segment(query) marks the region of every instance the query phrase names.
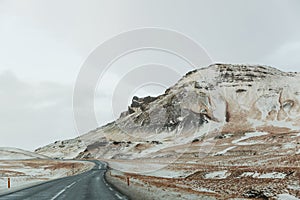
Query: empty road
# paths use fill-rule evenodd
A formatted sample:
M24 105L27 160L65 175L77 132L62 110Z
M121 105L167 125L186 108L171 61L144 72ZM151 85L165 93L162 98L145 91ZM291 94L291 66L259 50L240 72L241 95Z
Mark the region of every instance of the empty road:
M31 187L18 191L5 195L0 196L0 200L103 200L117 200L126 199L128 198L117 191L110 185L105 181L104 176L107 169L107 164L99 161L92 161L95 163L95 167L91 170L78 175L66 177L60 179L54 180Z

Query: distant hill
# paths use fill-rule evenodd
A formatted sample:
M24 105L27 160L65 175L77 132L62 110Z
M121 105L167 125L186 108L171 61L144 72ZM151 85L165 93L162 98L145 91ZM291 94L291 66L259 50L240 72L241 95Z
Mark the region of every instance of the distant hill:
M6 147L0 147L0 160L16 160L33 159L49 159L49 157L35 153L28 151L16 148Z

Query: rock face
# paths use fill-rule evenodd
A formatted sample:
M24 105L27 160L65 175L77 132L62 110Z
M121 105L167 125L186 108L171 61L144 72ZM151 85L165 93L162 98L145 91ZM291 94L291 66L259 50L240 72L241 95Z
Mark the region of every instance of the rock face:
M131 106L125 115L120 118L116 122L121 129L131 131L140 130L141 132L158 133L175 130L182 132L190 130L196 130L205 123L214 122L222 124L222 129L238 130L256 128L267 125L272 126L279 125L282 127L294 128L300 126L300 108L299 104L300 96L299 88L300 84L299 74L295 73L285 73L270 67L216 64L209 67L191 72L184 76L177 84L170 88L162 95L155 98L146 97L145 99L135 97Z
M132 103L124 113L114 122L83 135L80 139L85 143L86 148L76 156L84 157L125 158L132 158L153 157L154 153L178 145L184 145L196 141L210 141L218 135L229 133L234 136L242 133L259 131L273 134L299 131L300 127L300 74L283 72L267 66L254 66L223 64L214 64L206 68L202 68L188 73L173 86L166 90L164 94L157 97L133 98ZM50 146L39 149L38 152L46 153ZM64 148L51 148L60 151L64 151ZM66 143L74 145L72 139ZM150 142L158 140L159 144Z

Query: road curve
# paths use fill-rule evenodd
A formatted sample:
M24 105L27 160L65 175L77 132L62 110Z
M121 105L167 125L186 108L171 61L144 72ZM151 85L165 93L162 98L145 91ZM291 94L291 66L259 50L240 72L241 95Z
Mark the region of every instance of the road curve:
M107 169L107 164L99 161L91 161L95 163L94 168L89 171L73 176L66 177L50 181L31 187L24 189L8 194L0 196L0 200L103 200L114 200L129 199L119 192L115 190L115 188L107 183L104 177L105 173Z

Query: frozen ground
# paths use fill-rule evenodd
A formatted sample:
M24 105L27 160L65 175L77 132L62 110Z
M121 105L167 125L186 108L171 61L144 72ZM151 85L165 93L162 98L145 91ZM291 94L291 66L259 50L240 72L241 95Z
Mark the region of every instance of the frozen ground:
M248 142L240 142L246 140L250 138L257 137L261 136L268 135L268 133L262 132L251 132L249 133L245 133L245 136L242 137L238 139L232 141L233 144L242 145L247 145L256 144L259 142L246 143Z
M288 194L282 194L278 195L278 198L276 199L281 200L299 200L299 198L293 196Z
M270 156L242 156L238 157L234 154L225 156L208 156L203 158L197 162L191 163L186 162L191 159L182 157L173 163L164 163L164 159L134 160L106 160L111 168L109 175L111 180L125 191L130 191L135 194L146 195L147 199L151 199L150 190L154 195L152 199L162 198L165 199L197 199L196 197L202 198L204 195L208 199L246 199L252 196L257 198L261 195L273 199L284 198L277 195L284 194L300 198L299 184L300 172L300 159L299 155L268 157ZM131 186L126 186L126 180L129 176ZM293 166L294 167L276 165L275 163L279 163ZM247 166L244 164L246 159L251 165ZM217 164L221 157L222 159L222 165ZM266 164L262 165L261 160L265 160ZM150 172L151 169L157 169ZM121 171L114 169L122 169Z
M5 147L0 147L0 160L12 160L29 159L49 159L49 157L39 154L23 150L17 148Z
M46 181L63 177L83 172L92 168L94 164L93 163L76 161L69 161L47 160L14 160L8 161L0 161L0 194L8 193L22 188L27 187ZM9 190L7 187L8 178L12 179L11 180L11 187Z

